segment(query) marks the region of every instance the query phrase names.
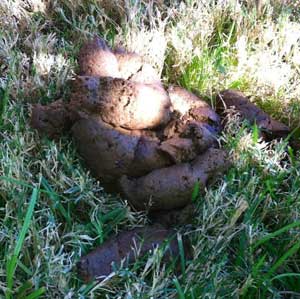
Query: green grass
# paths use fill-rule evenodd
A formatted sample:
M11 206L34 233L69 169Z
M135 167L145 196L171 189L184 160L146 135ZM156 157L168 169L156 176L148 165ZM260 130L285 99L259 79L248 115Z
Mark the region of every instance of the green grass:
M21 230L16 244L12 255L7 258L6 272L7 284L7 289L5 293L5 298L10 299L14 296L20 298L24 298L31 299L38 298L45 293L45 289L46 288L42 287L34 291L27 295L26 296L26 291L32 288L31 282L26 282L20 286L17 292L14 291L14 276L18 263L22 264L18 260L25 238L25 237L29 228L35 205L38 199L38 189L34 187L28 208L25 216L24 223ZM29 270L29 274L31 274Z
M146 2L126 1L132 7L130 16L125 17L124 12L101 6L101 1L55 1L48 9L43 1L3 0L0 6L0 298L187 298L298 298L300 294L299 248L300 226L300 161L298 152L288 147L287 141L266 143L259 138L258 128L241 121L234 115L229 119L221 139L222 144L230 153L233 165L229 171L203 194L196 185L192 197L198 211L190 224L182 227L177 235L180 252L177 266L175 261L165 265L162 259L163 247L130 265L125 261L106 282L85 284L77 277L75 266L80 257L123 230L148 224L147 213L133 211L123 198L106 193L101 184L90 175L77 153L70 137L64 136L56 142L40 137L29 126L30 109L33 102L45 104L60 98L68 99L68 82L78 70L76 57L83 40L95 33L107 38L110 44L121 44L140 53L161 72L165 83L179 84L201 95L214 106L215 92L225 88L235 88L242 91L267 112L295 128L295 137L298 133L300 104L300 32L299 13L294 4L282 6L279 0L267 1L262 15L258 17L250 1L211 1L170 1L169 6L151 10ZM191 260L182 245L182 236L189 238L193 247Z

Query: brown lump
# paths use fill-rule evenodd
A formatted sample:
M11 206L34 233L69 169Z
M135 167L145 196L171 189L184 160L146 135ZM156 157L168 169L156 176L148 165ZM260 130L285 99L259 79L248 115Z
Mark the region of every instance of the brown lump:
M78 151L82 157L84 157L85 162L95 176L104 180L105 181L113 181L123 174L127 174L132 162L134 158L135 149L139 140L139 136L132 136L126 132L119 131L115 129L108 124L104 123L101 119L92 118L84 118L75 123L75 124L72 128L72 133L76 143Z
M104 122L99 118L89 118L79 120L72 128L72 133L76 142L79 153L84 159L87 165L96 177L105 181L115 181L124 174L135 176L139 176L147 173L157 168L164 167L170 164L170 160L167 156L160 153L158 143L150 138L143 137L141 133L137 135L137 132L134 134L130 131L119 128L115 128Z
M112 125L130 129L138 129L153 128L167 123L170 119L170 109L171 103L167 93L159 86L128 81L123 79L107 77L100 78L85 76L75 78L72 96L72 102L77 103L80 109L87 109L92 114L96 113L106 122Z
M125 79L129 79L135 74L139 71L140 71L143 65L143 60L141 56L135 53L119 52L115 52L115 55L118 62L119 73L120 73L121 78Z
M121 260L127 257L129 262L133 262L136 258L134 248L139 249L139 256L143 256L155 248L162 245L166 240L172 238L165 253L164 259L176 258L179 253L179 249L177 241L174 237L175 231L155 226L151 227L137 228L130 231L126 231L122 232L115 237L110 239L87 255L81 258L77 265L77 268L80 276L85 282L89 282L94 279L96 279L100 281L106 278L113 270L112 265L120 266ZM183 244L187 245L187 241Z
M173 108L178 114L176 121L173 125L175 125L177 129L182 131L182 128L186 126L187 124L192 123L205 124L206 128L210 127L210 131L218 132L220 129L220 118L216 112L202 99L198 97L192 93L180 87L176 86L172 86L168 88L168 92Z
M199 181L203 190L209 178L226 167L227 163L223 151L212 150L219 145L216 141L220 121L218 116L205 101L182 88L173 86L166 92L152 67L144 63L142 58L137 54L119 50L112 51L102 39L95 38L84 45L80 53L79 62L82 74L73 80L70 103L64 105L57 102L45 107L36 106L33 111L32 123L39 131L50 135L59 134L61 129L70 129L79 153L94 176L107 186L111 184L116 192L121 191L136 208L146 209L149 200L153 199L152 210L180 208L190 202L194 184ZM148 68L149 76L145 73ZM38 113L44 117L37 117ZM210 162L216 160L215 164Z
M258 126L270 139L275 138L285 137L290 133L290 128L282 123L272 118L266 113L254 104L250 102L248 98L241 92L234 90L226 90L218 94L217 99L217 106L219 111L223 111L228 108L233 108L239 113L241 117L247 120L251 123L256 123Z
M171 86L168 88L168 92L174 109L175 110L179 112L183 115L187 113L190 109L198 107L203 107L210 108L208 104L203 100L192 93L178 86Z
M52 103L47 106L43 106L39 104L35 105L32 110L31 117L31 126L37 130L41 135L45 135L51 138L56 138L60 136L64 132L70 129L73 123L73 119L72 115L65 104L61 99L57 101Z
M103 39L95 36L93 40L86 42L83 46L80 51L78 60L80 69L80 74L92 76L112 76L119 77L119 72L118 63L117 59L114 54Z
M227 159L226 152L216 149L208 149L204 154L199 156L192 163L183 163L168 167L155 170L150 173L149 174L137 179L131 179L125 176L122 177L120 182L122 191L131 204L139 209L144 209L148 207L153 210L163 210L182 207L189 203L191 199L193 190L196 183L200 183L200 189L203 190L208 180L217 174L222 172L228 168L230 164Z
M163 87L162 83L160 82L160 78L156 71L155 70L150 64L144 63L140 70L133 75L132 76L130 79L130 80L135 82L151 84L155 84L161 87Z

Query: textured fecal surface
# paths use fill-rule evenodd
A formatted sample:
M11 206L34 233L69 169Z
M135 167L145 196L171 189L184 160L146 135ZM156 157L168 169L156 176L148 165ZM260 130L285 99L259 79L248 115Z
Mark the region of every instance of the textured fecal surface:
M222 150L210 148L202 155L196 157L191 163L181 163L165 168L157 169L142 177L137 179L130 179L124 175L121 179L121 186L125 196L133 205L139 209L144 209L149 206L152 210L166 210L183 207L189 203L196 184L200 184L200 190L203 190L207 182L219 173L221 173L228 168L229 164L228 160L226 158L226 153Z
M120 49L111 50L103 39L95 37L83 45L79 55L79 64L80 74L72 80L70 102L57 101L47 106L36 105L32 112L32 125L41 133L55 138L62 132L71 132L79 153L94 176L106 185L113 186L114 191L122 193L129 202L137 209L164 210L183 207L190 202L193 189L198 182L203 190L210 178L225 170L229 166L226 153L218 148L217 136L220 130L220 118L212 108L202 99L180 87L174 86L165 89L153 67L146 63L140 55Z
M266 136L266 137L270 139L275 138L286 137L290 132L290 128L284 124L272 118L266 113L254 104L241 92L234 90L225 90L218 94L217 99L217 106L219 111L226 113L226 109L230 108L235 110L239 113L241 117L247 120L252 123L256 123Z
M81 49L79 53L78 59L80 70L80 74L95 76L113 76L120 77L118 61L111 49L107 45L105 41L99 38L95 37L93 39L85 43Z
M164 258L166 261L172 258L175 259L179 256L179 249L175 231L171 229L166 229L160 226L149 226L142 228L137 228L130 231L125 231L120 233L89 253L89 254L81 258L77 265L78 272L81 278L86 282L88 282L94 279L101 280L105 279L113 270L114 265L116 269L120 266L121 260L127 258L127 262L132 262L139 256L144 256L148 252L158 247L162 247L164 243L168 240L170 241L166 247L162 249L164 253ZM184 240L184 246L188 249L188 242Z
M97 114L106 122L112 125L122 127L128 129L147 129L166 124L170 119L170 113L171 102L167 93L161 86L154 84L145 84L118 78L106 77L100 77L78 76L73 83L72 101L77 104L78 108L87 110L91 114Z

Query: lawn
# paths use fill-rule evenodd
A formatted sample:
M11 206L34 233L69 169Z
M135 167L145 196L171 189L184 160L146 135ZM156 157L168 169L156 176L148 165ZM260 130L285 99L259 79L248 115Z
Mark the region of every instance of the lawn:
M176 1L88 0L1 0L0 5L0 298L12 299L19 298L155 298L300 298L300 155L284 140L266 142L258 137L257 129L233 114L227 123L219 141L230 154L233 166L227 173L195 198L196 215L188 224L177 227L179 234L189 237L192 245L192 259L181 253L180 272L174 264L163 263L161 247L133 264L123 263L105 282L85 284L78 278L75 265L79 258L121 231L146 225L149 221L146 212L133 211L124 198L106 193L99 182L91 176L77 152L71 137L67 135L55 141L40 136L30 126L30 111L35 103L47 104L61 98L68 101L69 89L68 81L77 73L77 54L83 42L95 34L104 37L110 45L121 45L142 55L161 73L164 84L178 84L202 96L214 107L216 93L224 89L233 88L242 91L255 103L275 118L290 126L296 139L299 134L300 118L300 1L267 0L258 14L253 1L231 0Z

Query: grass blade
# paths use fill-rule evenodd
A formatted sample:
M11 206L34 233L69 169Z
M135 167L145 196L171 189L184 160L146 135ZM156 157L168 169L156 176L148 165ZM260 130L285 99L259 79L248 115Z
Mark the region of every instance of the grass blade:
M53 205L51 205L51 209L53 210L58 209L58 210L60 213L65 219L69 226L70 224L71 226L71 218L69 214L64 207L60 201L59 196L57 196L55 192L52 189L47 180L43 177L42 176L41 183L41 184L49 196L53 203Z
M255 145L258 141L259 139L259 131L258 127L256 123L254 123L252 127L252 140Z
M22 248L25 238L27 232L29 228L34 209L36 203L38 198L38 194L39 190L36 188L34 188L31 197L28 208L22 228L15 247L13 253L12 257L8 259L7 264L7 286L6 297L7 299L12 298L12 290L13 284L14 278L13 280L14 275L17 265L18 257Z
M293 255L299 250L300 246L300 241L299 241L290 248L286 253L281 256L271 268L265 276L268 280L273 274L285 261L286 260Z
M183 242L181 234L177 234L177 236L179 251L180 257L181 269L184 280L186 275L185 270L186 266L185 255Z
M199 182L196 182L194 186L194 188L192 194L192 202L195 202L199 194L200 189L200 185Z
M25 297L26 292L32 288L32 283L30 281L26 281L22 286L18 288L16 295L16 297L17 299L21 299Z
M5 113L9 98L9 81L4 89L0 89L0 128L3 124L4 120L4 113Z
M173 281L175 285L178 295L178 299L185 299L185 296L181 286L177 278L174 278Z
M263 244L269 240L278 236L293 228L298 227L300 226L300 221L296 221L296 222L290 224L272 233L271 233L259 240L255 243L252 245L253 249L254 249Z
M24 298L25 299L34 299L38 298L42 295L44 294L46 289L43 287L41 288L37 290L36 290L29 295Z
M300 273L282 273L284 274L280 274L275 276L270 280L272 281L278 279L284 278L287 277L299 277L299 281L300 279Z

